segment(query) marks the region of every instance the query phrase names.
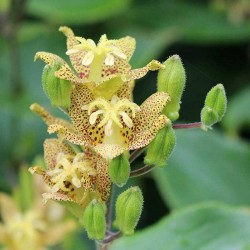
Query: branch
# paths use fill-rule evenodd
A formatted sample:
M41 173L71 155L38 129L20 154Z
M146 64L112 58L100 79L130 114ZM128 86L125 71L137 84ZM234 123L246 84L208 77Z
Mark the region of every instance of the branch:
M130 164L140 156L146 149L146 147L142 148L140 148L135 150L131 153L130 158L129 160Z
M201 128L202 123L200 122L193 122L195 123L180 124L174 124L173 127L175 129L186 129L197 128Z
M146 165L138 169L134 170L130 172L130 177L137 177L148 173L152 171L152 168L153 170L155 166L150 166Z

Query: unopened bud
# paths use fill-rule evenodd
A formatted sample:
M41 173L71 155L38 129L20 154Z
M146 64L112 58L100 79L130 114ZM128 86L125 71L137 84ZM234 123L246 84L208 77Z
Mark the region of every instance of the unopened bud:
M201 112L201 117L202 127L205 131L206 130L212 126L214 124L222 120L223 117L226 111L227 104L227 100L225 90L223 85L222 84L218 84L210 90L207 95L205 100L205 104Z
M157 83L158 85L158 91L163 91L169 94L169 95L171 99L165 107L163 111L163 115L164 113L170 120L174 121L178 119L179 118L180 102L185 85L186 77L184 68L180 58L178 55L174 55L165 61L164 64L165 68L159 70Z
M104 238L106 229L105 212L104 206L98 200L94 199L94 200L90 202L88 206L86 208L83 215L83 220L82 222L87 232L89 238L92 239L97 240L101 240Z
M125 153L124 153L111 160L110 164L108 169L109 175L112 181L113 182L118 186L120 187L126 184L130 174L130 164L128 159L128 155Z
M122 233L126 235L130 235L134 233L134 230L139 220L143 207L143 198L142 193L139 187L132 187L120 194L117 200L116 205L116 215L115 226L120 229Z
M170 123L166 125L166 126L159 130L156 136L153 140L148 146L146 155L144 159L145 164L149 165L153 165L161 167L165 165L167 160L171 154L175 146L176 138L174 130L172 127L171 121Z
M73 86L71 82L67 80L57 78L54 73L61 67L61 63L59 62L57 63L56 63L52 66L46 65L44 68L42 76L42 81L44 90L47 95L51 101L52 105L57 106L59 106L63 108L69 108L71 104L71 94Z

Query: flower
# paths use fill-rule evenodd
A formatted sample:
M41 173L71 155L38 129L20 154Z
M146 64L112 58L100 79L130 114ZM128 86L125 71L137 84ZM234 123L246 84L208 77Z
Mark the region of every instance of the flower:
M21 210L12 197L9 196L3 193L0 193L0 210L2 221L0 224L0 243L4 248L6 250L23 250L28 249L45 250L49 246L55 245L61 241L65 235L75 228L75 223L72 221L62 221L64 213L61 207L58 207L57 204L51 203L46 206L42 206L40 197L38 193L36 198L33 201L33 205L27 209ZM38 189L45 189L40 186Z
M71 142L77 145L86 145L93 148L99 154L106 159L111 159L119 155L125 151L144 147L152 141L159 129L165 126L170 121L167 117L161 113L169 98L168 94L162 92L158 92L150 96L140 107L128 99L128 93L124 92L119 92L109 100L100 97L95 99L89 88L81 84L76 84L71 97L72 106L69 110L69 115L73 124L63 122L60 119L54 118L43 109L43 111L37 109L35 112L42 116L45 121L49 126L48 129L49 133L57 132L60 138Z
M42 175L44 180L50 187L50 192L44 193L43 195L45 203L50 199L58 201L64 204L67 203L74 207L73 213L78 217L81 217L78 213L82 214L83 210L92 199L97 199L105 202L108 199L110 191L110 180L108 176L107 169L108 165L106 161L98 155L86 147L83 152L75 153L70 146L65 143L61 142L57 139L46 139L44 143L44 156L47 169L37 166L30 168L30 172Z
M77 75L74 72L64 60L55 54L44 52L38 52L35 56L35 61L39 58L43 60L47 64L52 67L56 64L60 63L61 67L55 72L55 76L61 79L69 80L74 84L81 83L85 83L92 91L96 96L105 95L109 88L113 88L112 95L121 88L124 83L130 86L133 86L133 81L142 77L150 70L157 70L164 67L160 62L153 60L144 67L142 68L132 70L129 61L135 49L135 40L129 36L116 40L108 40L106 35L102 35L97 45L93 40L75 36L73 32L70 28L64 26L59 29L61 31L67 36L67 47L68 49L66 53L68 55Z

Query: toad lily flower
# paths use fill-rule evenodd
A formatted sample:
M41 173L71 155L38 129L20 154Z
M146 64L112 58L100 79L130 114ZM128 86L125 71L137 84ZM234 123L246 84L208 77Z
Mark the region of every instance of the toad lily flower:
M107 162L102 158L85 147L84 153L75 153L68 144L62 143L57 139L47 139L44 143L44 157L48 170L38 166L36 166L30 169L30 173L36 173L42 175L46 183L51 187L51 192L42 194L46 203L47 199L52 199L61 202L67 207L79 218L83 212L83 208L85 208L92 199L98 199L105 202L108 199L110 190L110 180L107 171Z
M111 95L112 95L121 88L124 83L128 84L131 88L133 85L133 81L142 77L150 70L157 70L164 67L161 63L155 60L152 61L142 68L132 70L129 61L135 49L135 40L129 36L116 40L108 40L106 35L102 35L97 45L93 40L75 36L72 30L67 27L60 27L60 29L67 37L67 50L66 54L69 55L70 60L77 74L77 76L66 62L58 56L51 53L41 52L36 53L35 60L39 58L43 60L47 64L52 67L58 63L62 66L54 73L56 77L61 79L68 80L73 83L85 83L93 92L97 96L106 96L107 91L112 92ZM111 87L114 90L110 90Z
M48 246L54 245L60 242L64 236L75 228L75 224L73 221L61 222L63 213L60 213L60 207L55 207L55 204L49 204L46 206L42 206L41 201L28 209L24 211L20 209L11 197L2 193L0 195L0 212L2 220L0 224L0 245L2 245L4 250L23 250L27 249L46 250ZM57 216L53 216L56 212Z
M111 159L119 155L125 151L144 147L150 143L158 131L170 121L165 115L160 115L169 98L168 94L162 92L158 92L150 96L140 107L136 104L127 99L123 92L118 93L109 100L102 98L98 98L94 99L90 90L85 86L77 83L71 95L72 104L69 110L69 115L73 123L70 127L60 123L49 123L49 133L57 132L60 137L77 145L87 145L94 148L103 158Z

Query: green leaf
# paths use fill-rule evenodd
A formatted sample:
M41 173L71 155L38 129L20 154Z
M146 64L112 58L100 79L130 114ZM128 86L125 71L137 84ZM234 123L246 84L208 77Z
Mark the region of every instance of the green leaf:
M35 16L40 17L55 23L60 24L64 23L71 24L75 24L90 23L99 21L108 18L113 15L119 14L121 12L126 10L131 0L90 0L70 0L72 1L64 0L30 0L27 4L27 9L28 13Z
M153 173L160 192L165 202L173 208L180 207L202 201L214 200L237 205L250 205L250 198L249 194L250 186L250 169L249 165L250 159L250 149L249 144L245 144L240 141L228 138L215 131L207 132L206 133L198 130L178 130L177 133L177 145L165 168L163 169L155 169Z
M111 250L125 250L129 249L144 250L149 250L153 249L162 250L226 250L232 249L235 250L247 250L250 246L250 239L249 235L250 227L250 211L242 208L235 208L210 202L209 204L201 204L194 206L175 212L168 217L166 217L156 224L130 237L124 237L115 241L112 245Z
M140 4L138 4L131 10L130 14L127 18L131 21L131 25L135 24L147 27L147 29L170 29L175 30L182 42L210 44L213 43L222 43L248 41L250 37L250 23L247 22L239 24L230 22L225 14L216 11L212 8L208 8L207 4L198 3L192 4L182 1L172 1L144 1Z
M239 130L246 126L250 129L250 114L249 110L250 104L250 88L249 86L245 88L244 88L231 99L229 101L228 106L228 110L223 120L223 126L229 133L233 134L237 134Z

